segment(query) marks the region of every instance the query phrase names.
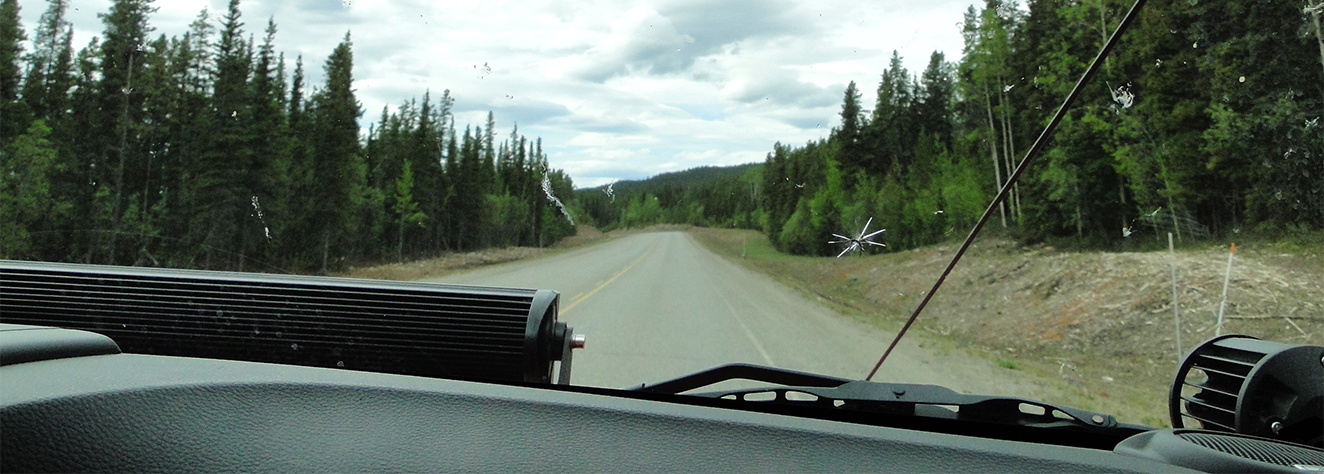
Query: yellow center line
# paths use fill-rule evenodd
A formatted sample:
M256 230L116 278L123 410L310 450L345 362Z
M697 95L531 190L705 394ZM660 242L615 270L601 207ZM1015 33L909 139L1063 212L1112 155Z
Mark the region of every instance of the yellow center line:
M613 276L602 282L595 288L586 294L582 293L574 298L570 303L560 310L560 315L563 315L573 308L598 292L610 284L623 275L640 262L652 251L654 245L650 245L650 247L638 258L613 275Z

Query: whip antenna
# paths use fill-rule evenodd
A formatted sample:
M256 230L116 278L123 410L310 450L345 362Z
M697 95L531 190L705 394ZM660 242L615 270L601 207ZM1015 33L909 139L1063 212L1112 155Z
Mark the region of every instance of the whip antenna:
M912 325L972 243L997 207L1006 197L1025 169L1036 157L1077 97L1095 74L1105 58L1119 41L1122 34L1136 17L1146 0L1137 0L1112 35L1092 62L1046 127L988 207L932 287L924 296L920 303L865 379L870 381Z

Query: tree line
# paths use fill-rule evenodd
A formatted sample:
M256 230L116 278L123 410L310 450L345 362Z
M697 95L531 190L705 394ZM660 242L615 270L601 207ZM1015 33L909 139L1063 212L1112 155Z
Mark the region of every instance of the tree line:
M49 0L27 51L16 0L0 0L0 235L0 257L92 263L245 270L327 271L351 262L409 258L497 245L547 245L575 232L568 213L550 205L549 194L571 199L574 185L562 171L550 169L539 139L531 140L514 131L499 140L491 112L485 125L457 130L448 89L435 103L427 93L383 114L365 137L357 124L363 113L353 87L353 51L349 32L324 62L325 84L309 87L301 55L287 73L287 58L275 50L276 23L270 18L259 41L245 33L238 0L232 0L216 25L204 9L181 37L152 36L150 0L116 0L102 17L105 32L75 51L67 0Z
M762 164L747 164L728 167L700 167L677 172L666 173L643 180L620 181L576 194L576 203L583 211L588 222L605 231L621 228L642 227L660 223L735 228L757 228L764 221L761 200Z
M1170 232L1185 240L1252 232L1264 235L1324 229L1324 34L1320 26L1324 4L1315 0L1276 2L1156 0L1149 2L1065 118L1038 158L998 208L992 224L1023 240L1066 239L1096 247L1115 248ZM736 214L695 218L684 209L715 207L697 197L644 213L662 220L761 228L782 251L830 256L840 250L826 243L832 233L856 232L872 217L875 227L888 229L881 239L894 249L930 244L954 234L963 234L978 219L1132 4L1122 0L1032 0L1023 8L1013 2L986 0L982 8L970 7L963 16L963 56L954 63L936 51L920 74L908 72L895 51L878 84L876 101L868 111L854 82L846 86L839 124L828 137L798 146L775 144L760 170L761 181L730 184L719 199L744 199L734 188L759 184L758 213L759 223L736 219ZM651 206L642 199L618 204L620 215Z

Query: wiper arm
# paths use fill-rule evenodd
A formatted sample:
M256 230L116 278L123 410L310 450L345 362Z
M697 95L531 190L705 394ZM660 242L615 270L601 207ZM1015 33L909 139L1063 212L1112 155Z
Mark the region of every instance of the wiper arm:
M739 400L754 403L767 403L795 406L809 406L828 409L916 416L954 420L1051 429L1064 428L1091 431L1126 432L1133 434L1148 431L1149 427L1118 422L1112 415L1050 404L1039 401L1013 397L962 394L941 386L918 384L885 383L850 380L782 369L746 364L731 364L652 385L643 385L633 390L657 393L678 394L730 380L744 379L785 385L781 386L694 393L690 396Z
M741 379L792 386L836 387L852 381L848 379L821 375L785 369L740 363L720 366L651 385L647 384L632 388L632 390L652 393L677 394L731 380Z

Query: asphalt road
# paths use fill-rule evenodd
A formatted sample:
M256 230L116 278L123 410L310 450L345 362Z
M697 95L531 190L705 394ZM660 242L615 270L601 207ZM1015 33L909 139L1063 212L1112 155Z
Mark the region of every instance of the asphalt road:
M664 380L727 363L744 362L858 379L865 377L893 335L838 313L763 275L744 268L713 254L682 232L658 232L631 235L546 258L516 262L429 280L449 283L549 289L561 292L560 319L587 336L587 347L574 353L572 384L621 388ZM940 355L923 348L907 338L873 380L943 385L967 393L1003 394L1016 391L1015 373L953 350Z

